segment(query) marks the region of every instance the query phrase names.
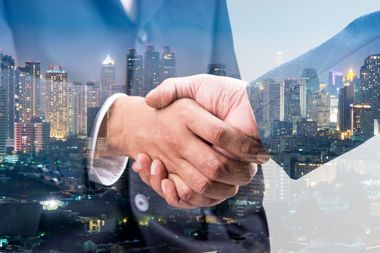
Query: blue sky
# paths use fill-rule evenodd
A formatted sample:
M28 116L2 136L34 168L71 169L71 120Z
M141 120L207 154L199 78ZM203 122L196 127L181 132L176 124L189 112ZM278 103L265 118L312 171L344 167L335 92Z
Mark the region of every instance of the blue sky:
M243 79L250 80L255 79L268 70L276 66L275 61L276 53L280 51L284 53L285 60L290 60L312 48L322 43L334 35L355 19L361 16L375 11L380 10L380 1L376 0L269 0L263 1L259 0L227 0L234 35L235 47Z

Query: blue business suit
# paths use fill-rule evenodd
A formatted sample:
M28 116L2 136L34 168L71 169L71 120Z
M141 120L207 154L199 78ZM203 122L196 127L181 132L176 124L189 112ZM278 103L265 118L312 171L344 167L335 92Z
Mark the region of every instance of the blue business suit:
M140 15L136 21L129 19L123 10L119 1L84 0L50 1L2 0L0 4L2 13L0 24L5 32L0 41L5 51L15 56L19 65L28 60L39 60L44 67L50 64L63 65L69 76L69 80L83 82L96 79L99 74L100 64L107 52L111 53L116 63L116 70L118 74L116 81L121 84L125 84L126 68L126 56L129 48L136 48L141 54L147 45L153 44L157 47L168 45L176 51L178 76L205 73L209 63L221 63L226 65L227 75L239 78L239 72L234 51L231 30L225 1L178 1L172 0L140 1ZM113 208L118 216L130 214L130 223L135 224L151 216L167 218L168 222L164 223L152 220L147 228L140 226L133 227L133 233L153 252L168 252L169 246L181 252L186 250L195 252L214 250L225 252L247 251L252 252L269 252L268 230L264 211L262 207L263 181L262 170L258 172L250 186L242 187L239 193L241 199L249 200L251 204L239 206L239 211L235 204L239 197L234 198L215 208L198 209L193 211L175 210L171 208L156 194L148 187L144 185L137 175L126 171L115 187L118 193L112 196L113 189L107 191L112 197L94 195ZM76 248L67 242L76 240L72 231L68 230L59 237L47 238L41 251L52 249L64 249L75 250ZM211 215L220 219L231 216L235 221L231 224L215 225L205 220ZM95 211L90 215L97 215L98 202L89 201L85 202L90 206L78 208L84 212ZM114 239L101 238L100 243L114 242ZM100 187L90 183L96 190Z

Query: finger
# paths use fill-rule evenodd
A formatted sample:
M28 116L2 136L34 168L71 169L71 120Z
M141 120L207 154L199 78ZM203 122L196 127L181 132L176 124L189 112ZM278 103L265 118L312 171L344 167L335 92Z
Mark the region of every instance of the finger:
M162 182L161 187L162 185L162 190L165 199L170 206L177 208L192 209L197 208L181 200L180 199L177 193L175 185L170 179L164 179Z
M190 163L182 159L180 159L175 162L176 167L175 168L172 166L173 170L179 177L183 179L183 180L192 190L201 195L205 197L216 199L225 199L236 195L239 187L235 185L231 185L213 181L205 176L196 168Z
M169 174L169 179L170 179L174 182L178 196L181 200L193 206L202 207L207 207L214 206L224 201L225 199L219 199L219 200L206 197L204 197L201 195L195 192L177 175L173 174Z
M223 121L214 116L202 108L194 108L197 112L188 115L187 124L188 127L192 132L208 142L224 149L235 155L239 158L247 162L262 163L266 162L269 158L261 142L253 138L247 136Z
M207 178L213 181L231 185L246 185L251 181L256 172L256 168L247 162L242 162L227 158L214 148L208 145L195 136L194 137L185 148L179 151L183 159L187 161ZM198 154L200 155L193 155Z
M167 170L163 163L159 160L153 160L150 170L150 185L160 196L164 197L162 190L161 184L163 180L168 178L167 171Z
M150 185L150 169L152 161L150 157L146 154L145 153L141 153L139 154L138 154L135 161L132 165L132 169L137 173L138 173L140 177L145 184Z
M180 98L193 98L193 94L191 91L191 85L190 78L186 77L181 77L177 78L170 78L163 81L159 86L152 90L146 95L145 100L148 105L157 109L165 107L176 100ZM193 84L193 86L197 84Z

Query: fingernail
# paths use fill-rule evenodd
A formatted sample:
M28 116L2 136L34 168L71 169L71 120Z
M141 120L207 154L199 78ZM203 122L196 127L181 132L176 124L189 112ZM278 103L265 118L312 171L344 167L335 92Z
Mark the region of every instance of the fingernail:
M132 165L132 169L136 172L140 172L139 171L141 168L141 164L140 163L136 161L136 163L135 161Z
M162 191L164 194L165 196L167 192L166 182L164 181L166 180L162 181L161 185Z
M158 161L154 160L151 165L151 175L157 175L158 173L158 167L157 162Z
M266 163L269 159L268 155L264 154L265 155L260 155L260 153L257 157L258 162L261 163Z

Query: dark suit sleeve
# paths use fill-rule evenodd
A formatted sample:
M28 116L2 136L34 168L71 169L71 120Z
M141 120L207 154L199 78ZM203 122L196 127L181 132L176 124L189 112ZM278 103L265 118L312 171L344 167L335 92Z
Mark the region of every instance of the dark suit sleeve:
M6 20L6 8L4 0L0 0L0 53L2 53L10 55L15 55L15 53L12 36L11 30L10 30Z
M227 7L226 1L222 0L215 1L215 6L213 30L213 37L212 58L212 62L209 63L217 63L226 65L226 74L227 76L240 79L240 74L235 53L234 48L232 32Z
M252 112L255 116L259 130L261 140L265 149L270 155L271 159L281 166L291 179L298 179L303 176L310 172L316 168L313 161L308 162L304 162L304 156L296 152L287 151L283 152L272 152L272 146L277 144L280 139L288 138L288 140L291 144L295 140L295 136L280 136L276 138L272 138L271 136L267 136L264 134L270 132L270 125L264 123L263 118L264 112L268 104L264 104L263 91L257 84L256 86L256 81L252 81L248 83L247 89L248 97L252 108ZM292 148L296 149L296 144L294 144Z

